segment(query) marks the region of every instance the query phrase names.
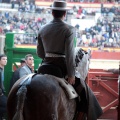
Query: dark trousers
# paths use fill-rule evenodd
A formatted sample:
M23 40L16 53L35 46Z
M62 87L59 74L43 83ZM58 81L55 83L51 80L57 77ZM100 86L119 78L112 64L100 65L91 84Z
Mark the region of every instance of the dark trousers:
M84 87L81 82L80 78L75 77L75 84L73 86L77 93L78 93L79 97L76 98L77 106L77 110L78 112L82 112L87 113L88 109L88 103L86 93Z
M39 73L55 75L55 76L63 78L64 77L67 75L67 71L65 59L64 57L46 57L43 61L41 66L39 67L38 72Z

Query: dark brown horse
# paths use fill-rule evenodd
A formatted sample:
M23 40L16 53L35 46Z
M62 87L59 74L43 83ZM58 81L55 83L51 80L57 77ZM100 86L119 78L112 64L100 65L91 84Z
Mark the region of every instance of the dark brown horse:
M32 80L31 82L32 83L27 86L27 91L24 106L23 111L23 115L25 120L72 120L73 116L74 117L76 105L74 100L71 100L67 98L63 90L58 83L53 79L49 77L46 76L48 75L41 75L37 74ZM15 83L15 84L10 93L8 99L8 115L10 120L12 120L13 117L16 112L17 101L17 97L16 94L18 90L20 82L22 81L22 79Z
M8 96L7 108L8 112L8 116L9 120L73 120L76 110L76 101L73 99L69 99L66 95L62 88L57 81L48 75L43 75L37 74L32 77L31 81L27 80L27 82L23 81L28 76L25 76L17 81L12 88ZM77 51L77 57L76 62L78 64L85 54L86 55L88 54L86 53L82 51L81 54L79 51L79 56ZM86 69L88 66L88 64L85 65L87 65ZM22 87L21 85L22 83Z

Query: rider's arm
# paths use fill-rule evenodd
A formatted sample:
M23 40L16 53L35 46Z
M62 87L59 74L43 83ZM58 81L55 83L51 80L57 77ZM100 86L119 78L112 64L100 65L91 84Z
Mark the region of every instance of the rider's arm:
M37 49L37 54L40 58L44 59L45 58L45 54L43 45L42 40L39 32L38 38Z
M74 84L75 80L75 51L74 44L75 32L74 28L72 28L67 31L67 35L65 43L65 49L66 61L68 76L68 81L70 84Z

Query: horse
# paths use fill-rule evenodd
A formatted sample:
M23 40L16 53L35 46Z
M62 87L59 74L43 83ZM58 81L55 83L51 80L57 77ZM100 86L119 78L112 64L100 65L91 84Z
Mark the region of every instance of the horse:
M61 79L63 78L58 78L54 76L46 74L36 74L32 75L27 75L19 79L13 86L10 92L9 92L7 104L8 118L10 120L72 120L75 118L76 108L76 101L77 100L68 98L64 90L60 85L60 83L55 79ZM89 66L90 52L87 52L80 48L76 50L76 59L75 57L76 65L76 75L80 77L81 79L85 80L86 77L89 69ZM83 77L80 73L81 69L83 72L81 72L86 74ZM78 68L82 66L82 70L81 68ZM80 65L83 64L85 65Z

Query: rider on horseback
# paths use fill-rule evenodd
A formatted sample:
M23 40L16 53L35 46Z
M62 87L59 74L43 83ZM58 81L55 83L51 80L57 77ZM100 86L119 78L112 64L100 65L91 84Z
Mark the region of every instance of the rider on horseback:
M92 112L96 114L93 117L92 114L87 115L93 118L90 119L94 120L103 113L96 99L92 93L93 92L89 89L84 80L77 79L77 77L75 80L75 66L76 68L75 59L74 41L75 35L75 30L73 26L69 25L66 23L64 21L66 14L66 12L69 8L66 7L66 2L62 1L54 1L52 6L48 8L52 9L53 20L49 23L45 25L41 28L38 36L37 53L39 57L43 59L42 66L39 67L38 72L39 73L46 74L50 74L58 77L65 78L67 74L68 76L68 82L74 86L81 99L81 101L77 101L81 104L77 105L79 111L83 113L90 113L90 111L94 111ZM92 100L90 108L94 108L94 110L92 109L88 109L89 104L88 104L87 92L87 87L91 94L91 95L89 98ZM91 97L92 95L92 98L90 98Z

